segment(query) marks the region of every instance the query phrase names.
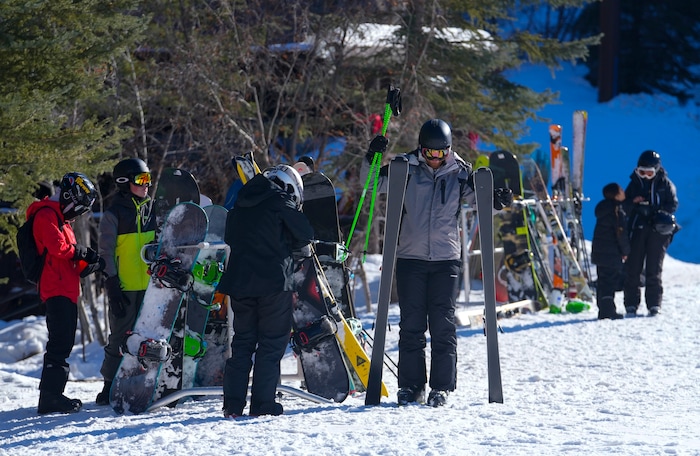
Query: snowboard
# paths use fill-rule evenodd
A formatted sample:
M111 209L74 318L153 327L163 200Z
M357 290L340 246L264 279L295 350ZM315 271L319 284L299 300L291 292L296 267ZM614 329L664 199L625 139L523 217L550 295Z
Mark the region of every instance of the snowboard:
M335 336L339 344L344 355L354 383L354 391L365 391L368 386L370 362L368 356L350 324L341 311L329 285L326 275L317 255L314 253L313 258L321 297L324 301L329 315L335 320L337 329ZM381 394L388 397L388 391L385 384L382 381L381 388ZM359 320L354 320L361 326Z
M225 360L231 357L232 327L232 312L230 308L230 298L226 295L217 291L213 296L212 303L204 333L204 341L207 347L203 357L199 360L194 382L196 387L223 386Z
M345 401L351 390L350 375L340 346L335 336L337 332L337 324L329 314L321 290L318 276L313 257L302 257L295 262L294 282L296 291L293 307L292 347L299 359L307 392L338 402Z
M191 291L188 295L183 360L183 373L182 388L192 388L195 384L196 375L199 368L199 363L211 348L214 352L222 353L215 347L210 347L206 337L206 327L211 310L217 310L218 303L213 302L215 289L219 282L224 270L229 248L223 241L228 211L223 206L211 205L203 208L208 218L208 229L205 241L208 245L199 254L193 268L194 283Z
M191 270L200 251L200 244L205 238L207 231L207 216L199 206L190 202L176 204L168 213L161 227L156 255L149 268L151 278L145 293L143 302L132 331L126 335L122 345L123 357L112 384L110 395L110 404L117 413L141 413L147 409L151 402L165 394L160 385L177 386L181 380L181 374L176 367L167 371L162 367L178 356L169 341L177 318L183 318L181 302L185 293L192 287L194 281ZM169 377L166 382L160 381L161 376Z
M315 241L322 241L317 247L318 256L331 288L332 293L337 299L341 310L346 318L355 317L355 313L352 290L350 284L350 272L346 262L347 253L344 247L339 221L335 188L331 180L321 172L311 172L302 176L304 187L304 198L303 211L313 228Z
M497 269L497 275L499 282L505 283L508 293L509 302L532 301L539 308L546 306L546 298L542 296L536 273L532 262L529 236L523 206L519 204L514 204L494 214L494 233L498 242L503 248L503 257ZM508 188L512 190L515 198L522 198L520 166L515 154L505 151L492 152L489 161L489 167L492 173L495 188Z
M157 186L153 203L158 229L162 226L165 218L171 208L182 202L193 202L198 203L200 200L200 192L199 187L193 175L187 171L179 168L166 168L162 170Z

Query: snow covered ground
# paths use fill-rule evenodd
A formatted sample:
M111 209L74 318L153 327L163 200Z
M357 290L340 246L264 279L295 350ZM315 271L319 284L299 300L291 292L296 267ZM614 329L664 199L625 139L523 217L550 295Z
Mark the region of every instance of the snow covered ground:
M317 404L284 394L285 416L226 420L221 415L222 399L211 397L139 415L116 415L110 407L96 407L94 400L102 385L99 372L103 349L96 343L76 346L71 357L71 378L66 393L85 402L84 410L77 414L37 416L36 409L43 346L47 338L43 318L32 317L0 326L0 455L67 454L129 455L202 454L271 455L275 454L356 455L477 455L481 454L524 455L563 454L700 455L700 388L696 387L700 372L700 306L697 282L700 266L667 258L664 274L665 288L664 313L658 317L597 321L595 308L584 313L555 315L543 313L501 320L503 332L499 337L505 403L488 403L486 340L481 329L459 327L459 389L450 396L447 407L436 409L424 406L396 407L396 378L385 368L384 377L391 395L374 408L365 406L362 394L338 404ZM391 305L387 354L397 360L398 306ZM381 257L369 256L366 267L375 301ZM357 306L366 329L371 330L373 315L366 312L360 291ZM284 373L294 373L297 366L290 351L283 364ZM284 381L288 386L299 386L298 381ZM622 309L621 296L618 292L618 307Z

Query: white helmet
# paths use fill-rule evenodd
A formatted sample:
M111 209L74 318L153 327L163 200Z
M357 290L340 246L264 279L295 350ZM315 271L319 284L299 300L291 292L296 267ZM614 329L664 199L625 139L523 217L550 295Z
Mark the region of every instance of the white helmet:
M303 182L299 173L291 166L284 164L280 164L266 169L263 173L264 176L274 183L291 196L291 198L295 203L298 210L300 210L303 203Z

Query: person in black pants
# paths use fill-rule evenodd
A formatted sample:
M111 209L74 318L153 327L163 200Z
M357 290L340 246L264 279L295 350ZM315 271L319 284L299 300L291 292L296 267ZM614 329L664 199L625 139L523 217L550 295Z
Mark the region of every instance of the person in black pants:
M596 223L592 240L591 261L597 266L597 291L598 319L620 319L625 316L616 312L614 296L619 287L623 273L623 266L631 249L626 226L627 222L626 215L622 207L622 203L625 199L625 191L618 183L610 183L603 188L604 199L595 206Z
M452 147L452 131L447 123L439 119L431 119L424 123L418 135L418 148L403 155L409 163L409 177L406 187L397 251L396 277L400 311L400 318L397 404L402 406L412 403L424 403L434 407L445 406L449 393L456 389L457 377L457 345L455 311L461 275L461 249L459 216L462 203L475 204L471 164L464 161ZM380 134L371 141L361 173L366 176L375 153L385 153L388 143L388 139ZM512 191L504 189L495 189L494 208L501 209L512 202ZM377 191L385 193L387 184L387 167L380 169ZM430 367L428 372L426 351L427 343L426 330L430 333ZM431 389L426 400L425 395L426 383Z
M46 321L48 337L39 387L40 393L37 410L39 414L78 412L82 407L82 400L67 397L63 394L69 377L69 365L67 361L74 345L78 317L77 304L80 293L80 278L104 270L105 262L92 248L77 243L71 222L90 210L97 196L97 192L91 181L82 173L68 173L62 177L58 194L32 203L27 210L27 218L34 216L33 233L38 250L47 252L38 286L39 295L46 308Z
M147 164L139 158L128 158L116 163L112 175L118 191L111 203L103 213L99 225L99 252L106 262L104 273L106 277L105 288L109 304L108 316L110 333L107 344L104 348L104 357L100 371L104 380L103 388L96 397L96 405L109 405L111 386L122 359L121 346L127 332L133 328L149 283L148 266L141 257L141 250L143 246L155 240L155 217L151 215L152 200L148 194L152 177Z
M232 356L225 363L223 416L234 418L242 415L245 407L250 372L253 368L249 415L282 415L283 406L275 401L276 389L280 379L280 363L288 345L293 322L294 266L293 252L307 246L313 238L314 232L306 216L302 212L303 184L298 172L288 165L277 165L254 177L241 188L233 208L228 215L224 239L231 248L230 260L218 287L219 291L230 296L234 316L233 329Z
M637 166L625 191L626 199L623 207L629 216L628 228L630 233L631 251L626 263L626 275L624 287L624 303L628 317L636 315L641 299L640 280L643 269L645 271L645 298L647 310L651 316L657 315L661 310L663 292L662 279L662 271L665 254L674 234L680 228L676 225L674 214L678 206L676 188L661 165L660 155L652 150L647 150L640 155Z

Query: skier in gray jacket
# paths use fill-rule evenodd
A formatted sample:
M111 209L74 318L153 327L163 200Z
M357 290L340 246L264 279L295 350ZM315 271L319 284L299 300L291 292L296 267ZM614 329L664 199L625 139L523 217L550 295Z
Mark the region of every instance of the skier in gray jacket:
M411 402L425 403L425 389L428 382L426 359L426 330L430 331L431 342L430 391L427 404L436 407L445 405L448 394L456 388L456 335L455 310L458 293L461 262L461 247L459 217L462 204L475 205L472 167L452 150L452 136L450 127L443 120L431 119L422 126L419 135L419 148L404 155L409 160L409 176L406 189L397 250L396 276L400 310L398 381L398 405L405 405ZM389 141L381 135L372 139L366 159L371 163L375 153L384 153ZM498 188L494 204L499 209L512 201L512 193ZM387 168L382 167L377 191L386 191ZM362 165L365 176L369 167Z

